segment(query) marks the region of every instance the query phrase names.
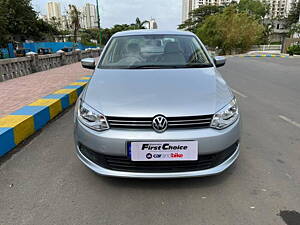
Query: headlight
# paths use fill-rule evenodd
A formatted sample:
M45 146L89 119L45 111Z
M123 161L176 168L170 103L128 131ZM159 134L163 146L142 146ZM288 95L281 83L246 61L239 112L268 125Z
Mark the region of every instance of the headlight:
M109 129L109 126L105 116L100 113L82 101L80 101L78 109L78 118L80 122L91 129L98 131L101 131Z
M235 97L231 102L218 112L214 115L214 116L211 123L211 127L217 129L223 129L229 126L235 122L239 117L239 112L237 104Z

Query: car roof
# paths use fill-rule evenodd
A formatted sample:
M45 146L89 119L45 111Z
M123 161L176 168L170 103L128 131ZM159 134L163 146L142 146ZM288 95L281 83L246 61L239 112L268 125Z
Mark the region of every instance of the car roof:
M117 33L112 36L114 37L129 36L142 35L178 35L187 35L194 36L196 35L191 32L187 31L173 30L156 30L146 29L143 29L139 30L133 30L118 32Z

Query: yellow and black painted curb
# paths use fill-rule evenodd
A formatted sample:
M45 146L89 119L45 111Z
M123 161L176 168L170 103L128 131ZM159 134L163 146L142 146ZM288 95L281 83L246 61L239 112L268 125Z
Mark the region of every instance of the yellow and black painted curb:
M0 118L0 157L4 155L13 149L19 144L37 131L41 129L51 120L59 114L65 109L74 104L85 86L91 78L93 76L87 75L63 88L52 93L28 105L23 107L7 116Z
M265 57L274 58L288 58L290 57L286 55L282 55L266 54L260 54L256 55L243 55L239 57L248 58L267 58Z

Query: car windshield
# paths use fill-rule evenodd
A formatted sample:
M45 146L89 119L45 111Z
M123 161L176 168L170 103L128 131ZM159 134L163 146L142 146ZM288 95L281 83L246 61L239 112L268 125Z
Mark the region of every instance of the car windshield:
M109 44L99 65L99 68L108 69L144 69L151 68L155 69L164 68L192 68L211 67L212 65L199 42L195 37L188 35L138 35L136 36L126 36L114 37Z

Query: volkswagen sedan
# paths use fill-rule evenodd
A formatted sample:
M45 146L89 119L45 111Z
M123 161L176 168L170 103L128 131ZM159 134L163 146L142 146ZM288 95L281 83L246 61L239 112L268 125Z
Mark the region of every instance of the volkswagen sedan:
M114 35L107 44L97 64L94 59L82 59L83 68L96 69L92 78L78 100L75 109L75 141L78 158L89 168L100 175L120 177L143 178L175 178L205 176L219 174L232 165L238 157L239 153L240 127L240 116L236 100L231 90L216 68L225 65L225 57L211 57L198 37L189 32L177 31L168 32L155 30L142 30L121 32Z

